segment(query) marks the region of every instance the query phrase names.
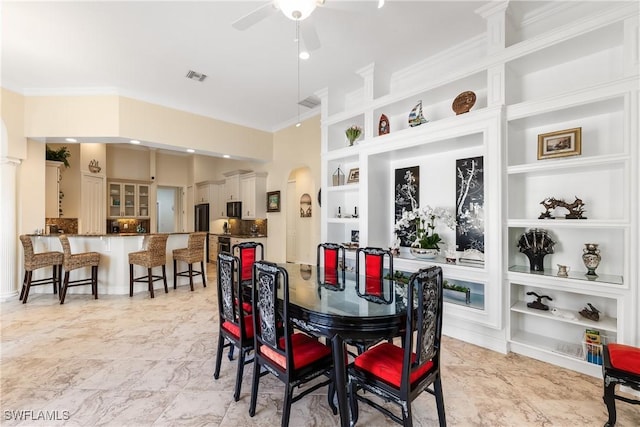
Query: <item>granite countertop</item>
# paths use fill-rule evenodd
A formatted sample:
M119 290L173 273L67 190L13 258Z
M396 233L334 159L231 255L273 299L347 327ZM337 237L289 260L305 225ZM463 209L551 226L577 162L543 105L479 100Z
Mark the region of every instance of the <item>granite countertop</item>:
M121 237L142 236L146 236L156 234L181 235L184 234L190 234L190 232L182 232L160 233L138 233L135 232L131 233L115 233L101 234L97 233L89 234L65 234L69 237ZM56 234L28 234L29 236L38 237L56 237L66 233L60 233Z
M242 234L226 233L228 234L222 233L209 233L210 235L234 238L266 238L269 236L262 234Z

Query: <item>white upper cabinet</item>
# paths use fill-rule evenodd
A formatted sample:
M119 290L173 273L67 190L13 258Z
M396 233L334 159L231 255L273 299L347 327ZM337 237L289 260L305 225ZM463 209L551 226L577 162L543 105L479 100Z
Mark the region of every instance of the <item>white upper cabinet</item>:
M241 176L240 183L240 191L242 203L242 219L255 219L266 218L266 181L267 173L249 173Z

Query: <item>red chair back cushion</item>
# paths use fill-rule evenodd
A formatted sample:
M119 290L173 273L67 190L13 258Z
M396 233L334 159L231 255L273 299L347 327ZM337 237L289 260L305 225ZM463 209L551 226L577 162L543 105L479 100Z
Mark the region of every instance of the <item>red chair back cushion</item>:
M327 346L319 342L315 339L303 333L296 333L291 336L293 357L294 369L300 369L331 354L331 349ZM267 346L264 345L260 347L260 352L274 362L286 370L286 357ZM283 336L279 342L279 347L284 349L285 343Z
M611 365L616 369L635 374L640 376L640 348L619 344L613 343L606 346L608 347Z
M365 277L380 278L382 273L382 262L383 258L381 256L373 255L365 255Z
M338 268L338 251L339 250L335 249L324 248L324 258L325 256L324 265L325 269L330 270L334 270Z
M366 351L355 359L354 364L356 368L370 373L382 380L394 386L399 388L401 380L404 349L390 343L383 343ZM410 375L410 382L413 383L425 375L432 368L433 362L429 361L413 371ZM415 359L415 352L412 356L412 363Z
M256 249L254 248L242 248L241 251L241 261L242 265L241 278L242 281L252 279L252 268L255 261Z

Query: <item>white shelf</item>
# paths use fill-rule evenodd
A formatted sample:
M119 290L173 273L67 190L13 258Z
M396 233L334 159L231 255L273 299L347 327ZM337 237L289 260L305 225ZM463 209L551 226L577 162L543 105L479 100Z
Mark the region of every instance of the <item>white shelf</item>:
M557 159L550 161L531 163L509 166L506 173L510 175L531 173L534 174L543 174L552 171L562 171L566 173L571 173L573 168L586 168L607 165L620 165L629 160L629 156L624 154L617 154L613 155L609 155L589 157L575 157L568 159Z
M326 219L328 223L341 224L358 224L359 222L359 218L328 218Z
M348 184L336 186L332 186L325 188L328 193L346 192L353 191L358 191L359 187L359 183L350 183L352 184Z
M550 319L561 322L582 326L585 328L602 330L617 333L617 319L603 316L596 322L582 317L578 314L575 314L578 320L568 319L554 315L550 311L546 311L529 308L524 301L519 301L511 306L511 311L533 316ZM568 309L558 308L559 310L572 311Z
M535 272L530 271L530 267L521 265L514 265L509 267L509 275L510 279L529 282L542 278L565 281L577 281L590 283L605 284L609 284L619 286L624 284L623 276L619 275L603 274L599 274L594 277L590 276L586 276L586 271L570 271L567 277L561 277L557 276L557 270L549 269L544 269L543 271ZM585 290L585 292L592 292L589 290ZM579 286L585 286L583 284Z
M543 228L541 229L558 228L587 229L612 229L629 228L629 222L622 220L603 220L581 219L574 219L556 218L554 219L509 219L507 222L508 227L513 228ZM544 209L541 208L541 214Z

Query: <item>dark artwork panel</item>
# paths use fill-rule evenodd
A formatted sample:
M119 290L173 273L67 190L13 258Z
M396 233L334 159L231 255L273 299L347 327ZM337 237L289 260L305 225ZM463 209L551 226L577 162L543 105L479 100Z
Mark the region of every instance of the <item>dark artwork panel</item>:
M419 207L419 165L412 167L395 169L395 221L401 218L403 210L410 211ZM416 227L408 227L397 231L397 236L399 237L401 246L410 246L415 239Z
M483 156L456 160L456 218L457 222L456 233L456 243L458 251L463 251L469 249L475 249L484 253L484 181Z

